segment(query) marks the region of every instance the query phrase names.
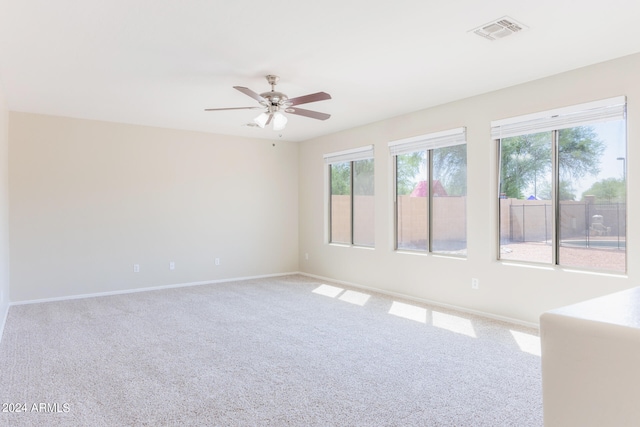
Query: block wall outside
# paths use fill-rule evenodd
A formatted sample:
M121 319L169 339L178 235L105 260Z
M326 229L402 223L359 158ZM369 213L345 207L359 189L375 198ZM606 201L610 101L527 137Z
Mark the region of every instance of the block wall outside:
M433 199L433 228L436 232L438 240L466 241L466 197L438 197ZM403 242L413 242L426 241L428 226L428 209L426 197L398 196L398 239ZM374 245L374 196L354 196L354 239L357 244ZM349 243L351 239L350 232L351 201L349 195L333 195L331 203L331 227L332 233L331 238L333 242Z

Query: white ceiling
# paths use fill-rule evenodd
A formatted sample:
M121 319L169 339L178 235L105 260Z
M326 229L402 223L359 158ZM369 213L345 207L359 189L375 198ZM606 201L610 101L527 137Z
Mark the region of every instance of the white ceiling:
M640 51L640 3L636 0L549 0L525 1L503 0L397 0L393 1L329 0L320 1L278 0L263 2L252 0L0 0L0 78L10 110L263 138L300 141L479 94ZM233 89L232 85L245 86L259 93L269 90L264 75L275 74L281 76L277 89L292 97L325 90L334 99L301 106L333 115L327 122L291 115L285 131L245 127L259 112L251 110L204 112L204 108L257 106L253 99ZM530 29L493 43L468 31L507 14Z

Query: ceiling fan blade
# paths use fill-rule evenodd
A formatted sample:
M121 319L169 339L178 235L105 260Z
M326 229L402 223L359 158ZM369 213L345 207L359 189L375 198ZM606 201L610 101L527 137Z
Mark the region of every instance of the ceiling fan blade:
M325 120L331 117L330 114L314 111L298 108L286 108L285 112L292 114L303 116L320 120Z
M298 97L289 99L288 104L292 106L297 105L331 99L331 97L328 93L322 92L311 94Z
M274 114L272 113L270 113L268 119L265 124L265 126L268 126L272 120L274 116Z
M263 107L233 107L229 108L211 108L203 110L205 111L216 111L231 110L235 110L254 109L263 109Z
M261 103L266 102L266 100L261 96L257 93L245 87L238 86L234 86L235 89L251 97L257 101Z

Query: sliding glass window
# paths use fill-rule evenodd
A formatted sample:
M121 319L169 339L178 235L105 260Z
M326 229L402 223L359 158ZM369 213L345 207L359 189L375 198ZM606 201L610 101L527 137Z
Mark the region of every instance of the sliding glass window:
M374 246L374 214L375 210L374 201L374 170L373 145L356 149L327 154L324 156L329 172L329 242L372 247Z
M499 259L534 262L572 267L619 272L626 272L626 102L624 96L532 115L492 122L492 134L498 142L500 157L499 186L500 246Z
M352 229L351 216L352 207L351 200L351 161L329 164L330 172L330 186L331 190L330 205L330 225L331 223L330 238L330 242L351 244L351 227Z
M454 255L466 255L466 133L464 127L452 130L430 134L389 143L390 152L394 161L395 179L395 249L402 250L442 253Z

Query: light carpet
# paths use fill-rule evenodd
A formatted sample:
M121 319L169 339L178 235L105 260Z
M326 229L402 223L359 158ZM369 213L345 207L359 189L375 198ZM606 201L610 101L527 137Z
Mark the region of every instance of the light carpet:
M0 425L9 426L542 426L542 403L539 346L536 330L398 299L297 275L101 297L16 306L11 306L0 348L0 401L7 412L0 412Z

